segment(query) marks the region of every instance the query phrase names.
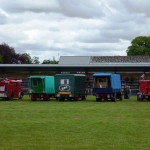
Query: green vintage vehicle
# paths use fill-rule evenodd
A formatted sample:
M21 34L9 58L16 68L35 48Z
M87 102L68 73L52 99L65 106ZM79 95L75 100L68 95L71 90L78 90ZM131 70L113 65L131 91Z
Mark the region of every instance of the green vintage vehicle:
M86 76L83 74L58 74L56 75L55 76L55 90L56 94L55 97L60 101L64 101L65 99L70 100L80 100L78 99L85 100L86 98L86 84L85 86Z
M29 93L31 97L31 100L35 101L35 100L39 99L48 100L50 98L55 96L55 89L54 80L54 76L30 76L29 79Z

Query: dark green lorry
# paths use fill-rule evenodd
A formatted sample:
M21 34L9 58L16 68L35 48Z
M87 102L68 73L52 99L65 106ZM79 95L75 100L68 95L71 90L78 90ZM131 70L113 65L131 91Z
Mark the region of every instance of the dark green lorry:
M55 75L55 90L56 94L55 97L60 101L64 101L65 99L68 100L80 100L78 99L85 100L86 98L86 84L85 86L86 76L83 74L57 74L59 75Z

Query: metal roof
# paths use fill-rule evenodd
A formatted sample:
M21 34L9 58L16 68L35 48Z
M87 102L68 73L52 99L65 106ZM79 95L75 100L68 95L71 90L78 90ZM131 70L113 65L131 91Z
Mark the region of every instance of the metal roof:
M73 65L86 65L90 63L90 57L92 56L61 56L59 62L60 65L70 65L68 64Z
M28 78L39 78L43 79L47 77L54 77L52 76L46 76L42 75L44 76L31 76Z
M145 63L150 62L150 56L91 56L90 62L91 64L98 63Z
M61 56L59 62L60 65L82 65L95 64L112 63L145 63L149 62L150 64L150 56Z

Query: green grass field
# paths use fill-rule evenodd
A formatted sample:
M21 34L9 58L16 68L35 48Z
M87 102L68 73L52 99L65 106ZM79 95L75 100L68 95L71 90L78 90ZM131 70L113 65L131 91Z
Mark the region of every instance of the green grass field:
M131 100L126 100L115 102L103 102L99 103L95 102L95 98L91 96L87 98L87 101L73 102L58 102L54 100L48 101L39 101L33 102L29 100L29 97L26 97L22 100L0 101L0 150L68 150L135 150L150 150L150 102L137 102L134 96Z

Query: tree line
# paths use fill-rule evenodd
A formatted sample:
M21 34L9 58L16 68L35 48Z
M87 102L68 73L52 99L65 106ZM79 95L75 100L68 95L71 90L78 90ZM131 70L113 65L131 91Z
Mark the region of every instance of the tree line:
M21 53L23 54L17 53L16 53L14 48L9 46L9 45L5 43L1 43L3 44L0 44L0 64L40 64L39 58L35 56L33 58L29 55L31 54L25 53ZM51 59L47 60L43 60L42 64L58 64L58 61L54 60L56 59L50 60Z
M141 36L137 37L131 41L131 44L128 48L126 52L127 52L127 56L150 56L150 36Z
M3 44L0 44L0 64L39 64L39 58L35 56L33 58L27 53L21 53L23 54L16 53L14 48L9 46L9 45L5 43L1 43ZM135 38L131 41L131 45L126 49L127 56L150 56L150 36L140 36ZM51 59L47 60L43 60L42 64L58 64L58 61L54 60L56 59L50 60Z

